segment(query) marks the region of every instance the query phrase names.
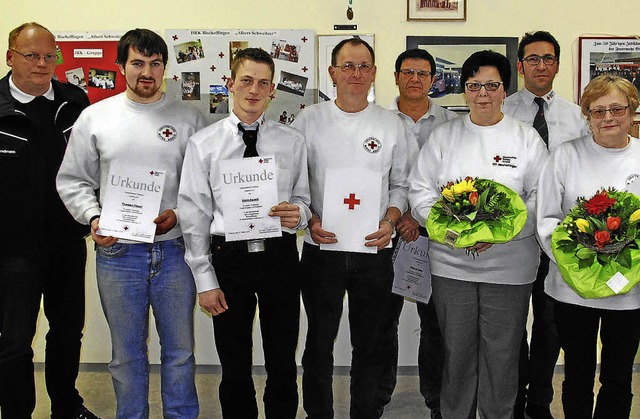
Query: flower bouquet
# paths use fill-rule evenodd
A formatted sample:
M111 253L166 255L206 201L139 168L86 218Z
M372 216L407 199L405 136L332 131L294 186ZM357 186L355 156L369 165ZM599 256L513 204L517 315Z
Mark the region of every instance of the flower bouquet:
M467 248L479 242L494 243L504 243L510 241L522 230L527 218L527 209L524 203L517 193L502 184L486 179L466 177L465 179L449 183L441 188L442 198L434 204L428 217L426 225L430 239L457 248Z
M579 197L574 207L552 234L551 245L556 262L564 280L579 295L584 298L604 298L629 292L640 280L640 232L638 225L640 218L640 198L628 192L622 192L611 189L598 191L592 198Z

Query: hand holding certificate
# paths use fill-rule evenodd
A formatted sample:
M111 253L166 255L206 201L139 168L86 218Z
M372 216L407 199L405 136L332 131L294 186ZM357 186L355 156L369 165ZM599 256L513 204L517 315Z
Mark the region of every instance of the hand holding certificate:
M165 177L165 172L146 167L126 165L115 163L110 168L106 185L103 191L104 197L100 219L100 228L97 233L104 236L111 236L123 239L151 243L155 240L156 225L153 220L158 216L163 192Z
M268 215L271 207L278 204L277 170L274 156L259 156L259 157L225 160L219 161L220 180L222 196L222 209L224 217L225 240L230 241L262 239L272 237L280 237L282 233L279 217L272 217Z

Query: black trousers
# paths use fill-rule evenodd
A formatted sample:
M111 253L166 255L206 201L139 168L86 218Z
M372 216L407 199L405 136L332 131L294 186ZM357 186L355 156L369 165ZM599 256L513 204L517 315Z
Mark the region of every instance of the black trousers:
M533 321L530 347L528 344L526 331L521 344L519 367L519 378L520 396L525 391L528 402L540 406L550 406L554 396L553 383L553 377L560 350L560 342L556 325L554 310L554 300L544 292L544 283L549 267L549 257L542 252L532 294Z
M386 249L374 254L368 254L320 250L318 246L305 243L302 259L304 273L303 277L302 296L308 320L308 332L302 361L303 369L303 398L305 410L309 419L334 418L332 385L334 343L338 333L345 291L348 295L350 335L352 350L350 394L350 418L355 419L371 419L377 416L376 396L378 383L390 356L390 349L382 337L382 321L390 303L393 272L391 261L392 249Z
M560 339L565 355L565 374L562 395L563 408L566 419L629 419L632 399L631 386L634 360L640 340L640 309L630 310L615 310L597 309L555 301L555 312ZM594 410L594 383L597 361L597 340L599 328L602 345L599 380L601 384Z
M81 238L56 243L41 254L26 256L0 256L0 410L4 419L15 419L30 418L35 406L35 394L32 341L35 334L38 314L42 296L45 315L49 323L49 330L46 336L45 363L45 376L47 391L51 400L52 419L71 417L84 403L75 386L78 371L85 312L85 282L86 242Z
M300 282L299 260L295 235L283 233L283 237L267 239L264 252L247 253L246 242L225 242L223 237L214 236L212 243L213 265L228 306L229 310L213 318L215 343L222 367L222 378L219 390L219 396L224 418L250 419L259 417L252 374L253 326L258 305L267 380L263 399L266 418L295 419L298 406L296 352L299 328L300 302Z

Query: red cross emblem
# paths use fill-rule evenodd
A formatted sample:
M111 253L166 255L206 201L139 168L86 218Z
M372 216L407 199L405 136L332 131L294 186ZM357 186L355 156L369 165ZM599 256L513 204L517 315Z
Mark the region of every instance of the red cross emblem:
M376 138L372 137L368 137L363 143L363 145L364 149L370 153L376 153L380 151L382 147L382 145L381 141Z
M173 35L172 38L174 41L178 40L178 36L177 35Z
M124 229L126 231L129 229L128 226L124 226L123 230Z
M308 69L305 65L302 69L303 72L307 72L308 70Z
M218 55L221 59L226 55L222 52L221 51Z
M355 205L360 205L360 199L356 199L355 195L354 193L350 193L348 198L344 198L343 203L347 205L349 210L353 210L355 209Z
M212 72L216 70L215 64L214 66L213 64L210 68Z
M226 82L228 78L226 75L223 75L221 78L222 80Z
M492 159L497 163L498 163L503 159L498 155L497 155Z
M255 225L254 224L250 224L249 227L251 230L255 228Z
M309 39L305 36L302 36L304 37L300 39L305 43L307 43L305 42Z
M155 173L154 171L151 171L150 174L151 175L153 176Z
M176 75L175 75L172 77L173 81L178 81L179 77Z
M158 136L162 141L169 142L173 141L177 136L177 132L176 128L170 125L164 125L158 129L157 134Z
M305 109L306 105L307 104L301 103L303 104L300 104L299 108L301 109Z

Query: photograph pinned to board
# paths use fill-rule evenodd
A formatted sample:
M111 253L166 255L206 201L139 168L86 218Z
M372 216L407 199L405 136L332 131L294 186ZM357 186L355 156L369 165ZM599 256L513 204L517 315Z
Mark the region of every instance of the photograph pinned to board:
M114 90L115 88L116 72L109 70L90 68L89 71L89 77L88 86L90 87L108 90Z
M88 92L86 80L84 74L83 68L76 68L65 71L65 75L68 82L83 89L86 93Z
M200 39L193 41L185 42L180 44L174 45L174 51L177 63L179 64L187 62L205 58L204 50Z
M210 114L229 114L229 104L228 106L229 97L228 88L224 85L210 85L209 89L210 97Z
M182 100L187 100L191 101L196 100L200 100L200 72L182 72L181 76L182 82Z

